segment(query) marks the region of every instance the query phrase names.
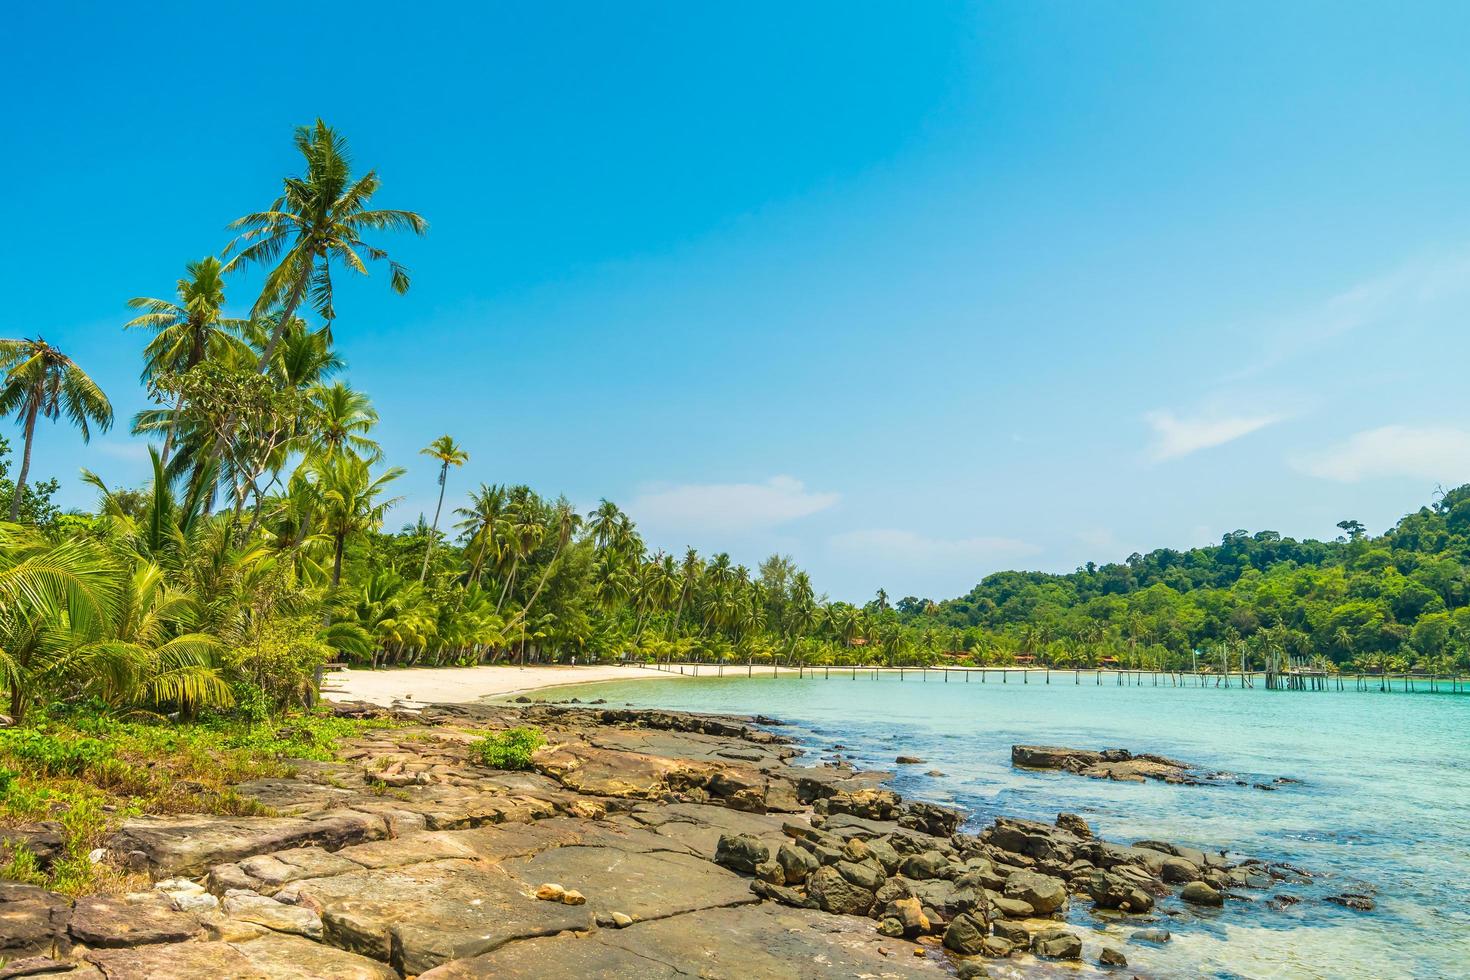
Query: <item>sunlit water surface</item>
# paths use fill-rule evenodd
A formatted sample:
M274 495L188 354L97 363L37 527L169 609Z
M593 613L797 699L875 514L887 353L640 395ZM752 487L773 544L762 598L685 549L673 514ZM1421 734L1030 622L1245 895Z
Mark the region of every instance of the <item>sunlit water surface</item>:
M738 677L616 682L540 692L543 699L605 698L613 704L773 716L789 724L781 730L807 749L812 761L831 756L834 745L861 767L892 769L896 754L918 755L925 765L900 767L891 785L906 796L957 805L973 815L966 829L977 830L999 814L1051 821L1060 810L1082 813L1102 836L1121 841L1157 839L1291 863L1321 876L1300 904L1279 912L1267 907L1263 891L1218 913L1194 911L1171 899L1160 902L1161 921L1175 936L1163 948L1124 945L1133 971L1147 975L1244 977L1470 977L1470 696L1360 692L1291 692L1081 684L1057 674L1050 683L942 682L940 674L851 678L834 672L831 678ZM1064 774L1017 771L1009 765L1013 742L1152 751L1259 779L1286 776L1303 782L1270 792L1244 787L1195 787L1116 783ZM1321 899L1344 890L1372 890L1378 907L1369 913L1349 911ZM1120 945L1135 926L1099 922L1078 902L1070 920L1084 929L1101 929Z

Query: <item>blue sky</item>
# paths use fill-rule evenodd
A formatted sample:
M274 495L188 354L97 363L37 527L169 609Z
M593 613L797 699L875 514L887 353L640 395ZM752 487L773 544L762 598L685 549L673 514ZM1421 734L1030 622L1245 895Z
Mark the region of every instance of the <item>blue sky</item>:
M519 481L590 507L604 495L626 507L654 547L724 549L751 565L773 549L792 554L833 597L959 594L997 567L1065 569L1158 546L1191 547L1238 527L1326 537L1348 516L1381 530L1443 486L1470 481L1470 114L1470 10L1459 4L1026 3L646 5L354 5L351 12L311 5L191 6L29 5L8 15L13 44L0 76L12 96L0 177L11 190L1 243L12 302L0 330L60 343L105 385L122 417L142 408L137 338L120 332L130 295L168 295L185 262L221 249L228 219L265 205L296 166L290 130L320 115L350 138L358 163L382 174L381 204L417 209L432 222L427 238L384 242L416 275L408 297L391 296L382 278L340 282L337 333L352 383L374 397L389 457L410 466L395 523L433 506L434 471L416 450L449 431L473 456L450 486ZM143 447L120 427L87 445L58 426L40 432L34 471L62 478L66 504L91 503L75 472L83 465L118 483L144 480ZM230 305L247 308L253 282L238 280Z

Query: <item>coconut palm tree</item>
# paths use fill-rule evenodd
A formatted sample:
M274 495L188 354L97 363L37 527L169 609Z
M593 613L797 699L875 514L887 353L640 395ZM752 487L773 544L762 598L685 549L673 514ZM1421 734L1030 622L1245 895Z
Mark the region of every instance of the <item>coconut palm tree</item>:
M428 543L421 571L420 582L425 580L437 533L437 527L441 512L445 491L449 466L460 467L469 460L469 454L458 446L448 434L434 440L431 444L420 451L421 455L429 456L441 462L438 476L439 494L434 517L431 525Z
M128 301L128 307L143 312L123 325L125 329L142 329L152 331L154 336L145 347L143 381L150 384L166 373L181 373L195 367L208 356L217 355L223 345L238 343L246 321L223 316L225 294L222 263L214 256L186 264L186 277L177 280L175 301L138 296ZM176 431L184 409L184 396L179 394L170 413L161 457L166 465L176 436Z
M339 381L329 385L321 384L313 386L307 394L308 452L326 458L349 452L369 463L377 463L382 457L381 447L367 435L380 420L368 396Z
M456 509L454 513L463 519L454 526L466 536L466 557L469 561L468 580L472 583L479 583L487 561L499 558L501 530L504 523L508 499L507 489L503 486L483 484L469 494L470 507Z
M297 128L294 141L306 164L304 176L285 178L282 194L264 211L244 215L229 226L241 232L225 251L235 253L224 269L229 272L247 265L271 265L252 311L252 319L279 308L281 317L259 359L258 370L264 371L272 360L285 326L303 301L309 301L328 326L335 317L331 271L334 264L366 276L365 260L388 262L392 291L403 295L410 286L409 272L384 251L361 240L364 232L405 230L422 236L428 223L412 211L367 208L380 183L375 171L353 178L346 140L318 118L315 125Z
M9 693L9 713L16 723L23 721L29 707L43 696L48 684L77 669L77 639L99 635L113 615L119 600L119 576L110 558L86 538L72 538L52 546L32 530L13 525L0 525L0 682Z
M348 537L381 527L383 514L397 499L381 499L388 483L404 474L403 468L393 467L375 478L370 474L368 462L351 455L343 454L335 457L312 460L309 469L319 495L320 529L332 540L333 562L330 584L334 590L340 585L345 544Z
M103 391L74 361L57 348L39 339L0 339L0 371L5 372L0 384L0 415L15 413L24 430L24 452L10 507L10 522L18 521L29 470L37 417L55 420L63 414L80 430L84 441L90 441L90 429L92 425L105 432L113 422L112 407Z

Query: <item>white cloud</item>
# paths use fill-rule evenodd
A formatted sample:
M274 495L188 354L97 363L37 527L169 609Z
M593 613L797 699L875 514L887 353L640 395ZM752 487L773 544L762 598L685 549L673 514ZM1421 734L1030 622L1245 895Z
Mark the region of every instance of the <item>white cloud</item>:
M828 541L829 547L841 557L877 563L910 566L934 564L952 565L961 563L980 564L1012 559L1036 553L1039 549L1033 545L1017 539L984 536L953 539L930 538L909 531L894 529L866 529L845 532L832 536Z
M1275 414L1225 417L1213 416L1180 417L1168 411L1156 411L1145 414L1144 418L1154 430L1154 440L1150 450L1152 458L1157 461L1181 457L1198 451L1227 443L1281 421L1285 416Z
M663 531L747 531L768 529L831 507L840 499L837 493L809 491L803 482L788 476L775 476L762 483L692 484L650 488L633 499L626 509L638 523Z
M1296 468L1311 475L1342 482L1354 482L1375 477L1410 477L1428 481L1459 482L1470 476L1470 432L1450 427L1417 427L1398 425L1388 425L1359 432L1337 445L1302 455L1292 462Z

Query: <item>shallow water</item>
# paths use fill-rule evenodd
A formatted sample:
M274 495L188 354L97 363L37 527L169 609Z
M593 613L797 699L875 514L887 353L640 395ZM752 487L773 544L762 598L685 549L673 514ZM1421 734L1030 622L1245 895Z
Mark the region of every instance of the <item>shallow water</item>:
M1125 945L1133 973L1233 977L1459 977L1470 971L1470 695L1097 686L1054 676L1052 684L943 681L932 671L927 679L865 676L819 679L726 677L669 682L626 681L577 687L578 698L696 711L762 713L780 719L813 757L829 756L836 743L860 767L892 769L896 754L918 755L926 764L901 768L892 785L904 795L957 805L972 813L971 831L1000 814L1051 821L1060 810L1082 813L1102 837L1126 842L1150 838L1290 863L1319 875L1299 905L1277 912L1266 907L1267 892L1249 892L1253 903L1231 902L1223 913L1197 912L1173 900L1160 901L1161 921L1175 936L1164 948ZM1266 781L1279 775L1303 781L1271 792L1233 785L1197 787L1117 783L1065 774L1015 771L1008 760L1013 742L1151 751ZM1070 917L1077 926L1104 930L1092 938L1120 944L1135 926L1098 921L1080 901ZM1321 900L1342 890L1371 890L1378 901L1374 912L1354 912ZM548 700L573 696L564 689L540 692Z

